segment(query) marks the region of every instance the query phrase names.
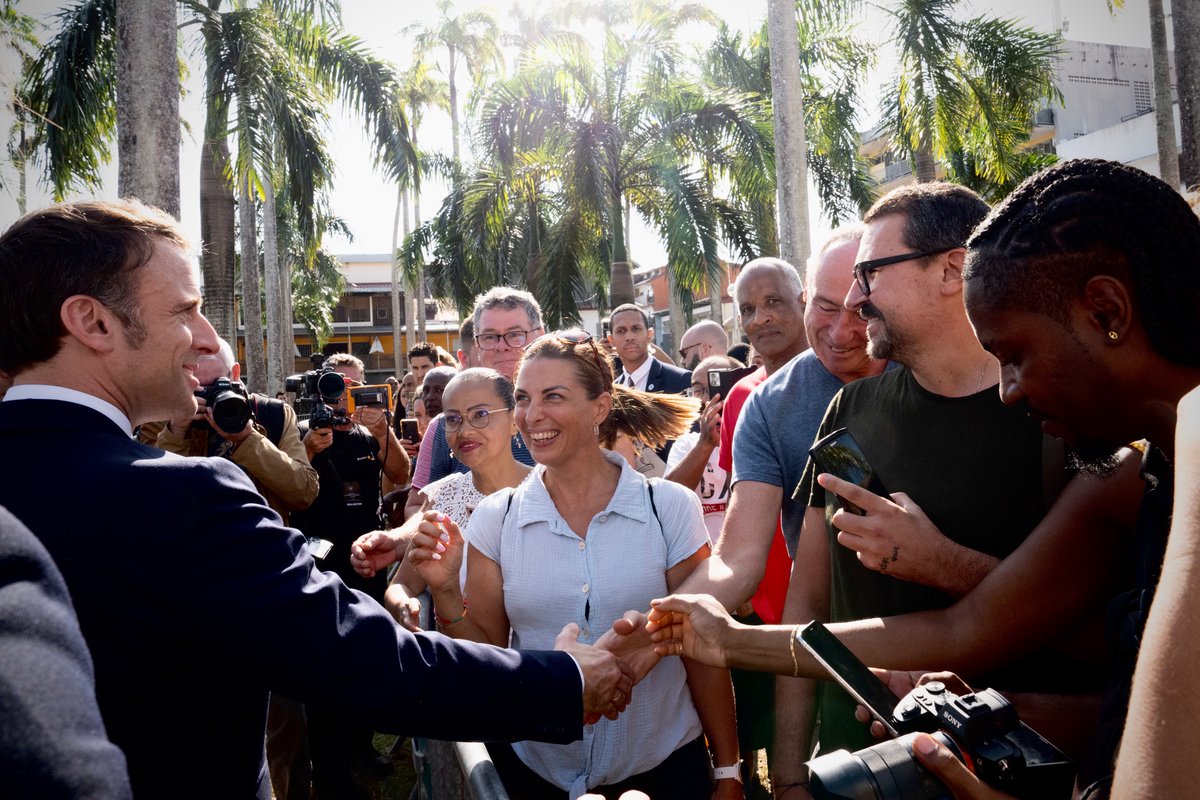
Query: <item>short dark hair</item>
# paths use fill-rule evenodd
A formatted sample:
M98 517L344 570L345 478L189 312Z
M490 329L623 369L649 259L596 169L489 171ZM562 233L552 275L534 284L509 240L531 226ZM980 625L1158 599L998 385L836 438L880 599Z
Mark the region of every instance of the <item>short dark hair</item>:
M1070 301L1093 276L1105 274L1128 281L1139 307L1139 318L1153 348L1167 360L1186 366L1200 366L1200 349L1195 345L1200 316L1200 222L1182 196L1163 181L1143 171L1113 161L1084 159L1063 161L1027 179L983 222L969 242L964 274L971 300L995 308L1014 307L1036 312L1066 324Z
M438 355L437 346L427 341L420 341L412 345L409 349L407 355L410 362L415 357L425 357L429 359L432 364L438 364Z
M651 327L651 322L649 317L645 311L638 305L631 303L627 303L618 306L612 310L609 316L610 323L617 314L632 311L638 313L641 317L644 324L647 328Z
M976 226L988 213L989 207L978 194L965 186L943 182L930 182L906 185L893 190L875 202L863 217L864 225L890 215L902 215L906 218L903 233L904 244L916 251L934 253L964 246Z
M93 297L111 311L125 326L127 339L134 348L143 345L146 334L138 305L138 271L152 259L156 244L163 243L188 250L193 249L176 220L164 212L135 200L97 201L56 205L26 214L0 236L0 343L0 370L13 375L56 356L67 333L59 314L66 299L77 294Z

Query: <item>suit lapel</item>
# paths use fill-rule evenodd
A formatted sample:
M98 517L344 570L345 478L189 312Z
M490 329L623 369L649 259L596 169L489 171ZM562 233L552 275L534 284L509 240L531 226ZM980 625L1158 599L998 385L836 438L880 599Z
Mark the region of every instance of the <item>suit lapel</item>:
M650 358L653 359L647 379L646 392L652 392L656 391L656 383L662 368L659 361L651 355Z

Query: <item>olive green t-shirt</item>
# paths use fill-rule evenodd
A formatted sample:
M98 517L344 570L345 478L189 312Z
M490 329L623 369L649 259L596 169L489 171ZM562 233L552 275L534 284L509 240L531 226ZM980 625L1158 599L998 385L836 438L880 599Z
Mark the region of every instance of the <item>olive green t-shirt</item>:
M1042 477L1043 438L1039 425L1020 409L1004 406L994 385L967 397L949 398L936 395L921 387L907 367L848 384L832 400L817 436L822 437L842 427L848 428L889 493L907 493L945 536L964 546L1002 559L1012 552L1036 526L1046 511ZM795 495L814 507L825 507L831 566L830 620L834 622L900 614L949 606L955 599L935 589L889 576L861 566L854 551L839 544L830 519L838 507L834 496L815 483L814 465L810 459ZM855 750L873 743L866 726L853 720L854 702L835 684L822 682L819 694L821 752L842 748Z

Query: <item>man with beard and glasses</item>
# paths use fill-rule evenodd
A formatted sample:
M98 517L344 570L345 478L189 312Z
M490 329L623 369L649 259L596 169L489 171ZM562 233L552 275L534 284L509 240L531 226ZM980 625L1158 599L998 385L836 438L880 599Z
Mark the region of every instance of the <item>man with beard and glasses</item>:
M700 362L711 357L724 355L729 346L728 335L720 323L713 320L703 320L688 328L680 340L680 367L684 369L694 371Z
M794 553L794 563L783 622L842 621L944 607L973 588L1034 529L1049 505L1043 481L1044 438L1035 421L1002 403L995 389L999 374L997 361L976 341L962 303L962 268L967 237L989 209L975 193L961 186L938 183L906 186L884 196L868 211L846 306L867 320L867 353L873 358L901 363L902 368L847 384L833 399L816 436L848 427L892 497L871 497L861 517L840 512L838 497L815 482L817 470L810 459L794 496L808 505ZM869 731L854 719L854 702L837 686L796 680L777 686L777 728L798 731L784 752L777 752L777 771L800 783L815 719L819 715L819 750L856 749L871 743ZM1002 688L1044 688L1047 677L1029 665L988 681ZM1062 448L1057 448L1056 471L1062 471ZM1042 663L1037 670L1062 671Z
M1174 450L1193 439L1175 408L1200 382L1200 354L1194 343L1200 320L1200 222L1172 187L1137 169L1105 160L1063 161L1027 180L980 226L971 239L964 272L966 308L980 342L1000 360L1003 401L1035 413L1046 430L1063 437L1095 471L1106 472L1113 453L1121 462L1119 474L1103 479L1088 472L1075 479L1029 539L957 604L945 609L832 626L833 632L867 664L908 670L935 665L975 676L1080 628L1092 613L1107 606L1104 696L1099 712L1060 715L1091 736L1078 765L1077 788L1088 799L1108 796L1114 755L1120 742L1122 785L1113 796L1186 797L1172 787L1195 771L1194 760L1176 757L1149 772L1156 742L1147 742L1147 729L1163 734L1164 698L1149 698L1144 689L1182 655L1176 642L1166 645L1154 617L1176 609L1184 585L1178 559L1163 563L1171 521L1174 467L1195 452ZM712 600L677 597L658 606L673 613L671 635L688 641L661 649L700 658L708 663L820 677L825 673L803 652L790 656L791 627L735 629ZM972 777L944 748L923 737L916 742L917 757L951 788L958 800L1001 796ZM1198 682L1193 660L1171 676L1172 714L1196 700ZM819 482L855 502L867 493L824 475ZM1176 533L1171 531L1171 557L1181 556ZM913 675L892 673L893 688ZM1121 445L1143 439L1139 454ZM1127 708L1131 726L1121 742Z

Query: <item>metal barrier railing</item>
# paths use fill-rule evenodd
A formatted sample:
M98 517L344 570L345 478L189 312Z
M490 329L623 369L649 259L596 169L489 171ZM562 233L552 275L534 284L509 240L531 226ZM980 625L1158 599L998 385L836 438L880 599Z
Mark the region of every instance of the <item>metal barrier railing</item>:
M462 772L466 797L470 800L510 800L485 745L478 742L450 742L450 747ZM429 757L431 753L430 740L420 737L413 737L412 745L417 781L413 795L428 800L461 800L455 787L434 787L432 777L433 770ZM420 625L425 630L435 630L432 613L432 599L427 592L422 595ZM432 748L435 758L446 753L445 747Z

